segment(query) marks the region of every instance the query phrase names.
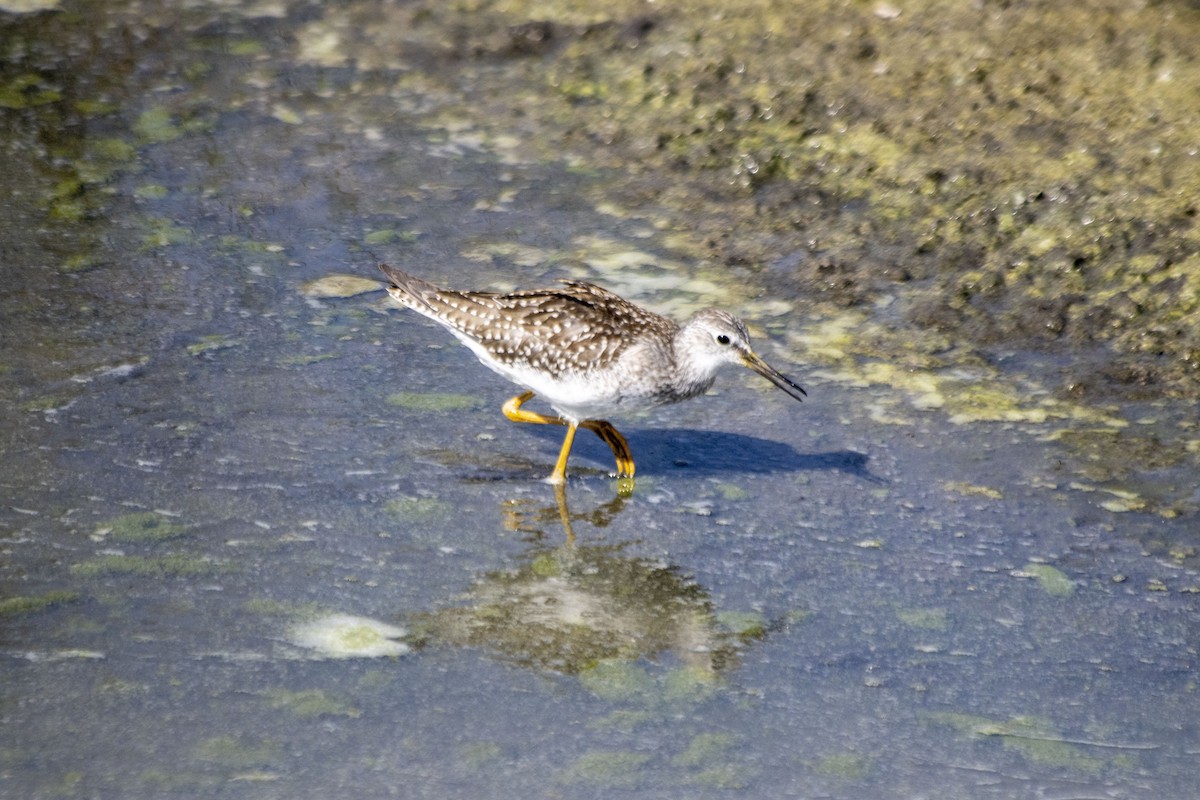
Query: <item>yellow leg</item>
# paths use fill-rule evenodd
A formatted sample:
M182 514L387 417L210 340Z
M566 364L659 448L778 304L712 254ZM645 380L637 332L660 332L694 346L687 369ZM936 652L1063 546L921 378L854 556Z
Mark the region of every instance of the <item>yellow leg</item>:
M534 392L529 391L512 398L503 405L503 412L508 419L515 422L543 424L556 424L566 426L568 430L553 472L549 479L551 483L560 484L565 481L566 464L576 431L575 425L560 417L552 417L525 410L521 407L534 396ZM592 431L609 446L616 460L617 475L623 482L622 494L627 495L632 491L632 479L636 468L626 438L606 420L584 420L579 425Z
M635 471L635 465L626 439L616 428L606 421L600 420L587 420L582 422L581 426L593 431L603 441L609 446L616 460L617 468L617 474L619 478L633 478Z
M565 483L566 475L566 465L576 432L576 426L567 422L567 432L557 461L554 470L548 480L552 484L561 484Z
M512 398L505 403L502 410L506 417L512 421L530 423L568 425L567 421L558 417L550 417L522 409L523 404L534 396L534 392L528 391L520 395Z
M555 468L548 480L553 484L560 484L565 483L566 465L576 430L576 426L559 417L551 417L522 409L523 404L534 396L534 392L529 391L512 398L503 405L503 412L509 420L516 422L565 425L568 429Z

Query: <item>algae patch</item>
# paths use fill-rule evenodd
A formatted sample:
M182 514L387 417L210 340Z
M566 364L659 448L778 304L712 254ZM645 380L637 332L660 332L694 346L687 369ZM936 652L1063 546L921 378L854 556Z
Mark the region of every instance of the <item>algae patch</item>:
M109 554L70 566L70 573L79 577L136 576L158 578L196 576L210 574L223 568L221 564L201 555L176 554L154 557L113 554Z
M384 511L409 523L426 523L447 518L452 510L452 506L447 502L431 497L405 497L392 498L384 506Z
M1102 742L1086 743L1073 741L1063 737L1050 721L1034 717L1015 717L1008 720L995 720L980 716L955 713L931 714L932 721L950 726L958 732L977 737L997 737L1005 748L1019 752L1032 763L1067 768L1089 773L1099 772L1106 764L1106 760L1089 754L1087 745L1109 748L1115 747ZM1128 754L1122 752L1120 759L1128 759Z
M736 636L745 640L759 639L766 636L768 623L766 619L761 613L726 610L715 613L716 622L721 626Z
M332 274L305 283L300 286L301 295L312 298L346 298L370 292L378 291L383 288L383 284L379 281L350 274Z
M312 652L312 658L342 659L353 658L368 658L403 655L411 649L407 644L399 640L407 635L407 631L403 628L365 617L343 614L333 614L292 626L287 637L293 643Z
M321 689L313 689L294 691L283 689L273 689L266 693L271 708L286 711L299 719L312 719L322 717L338 716L350 718L358 718L362 711L333 697Z
M1055 597L1066 597L1072 595L1075 590L1075 584L1066 574L1051 565L1042 563L1031 563L1026 565L1018 572L1013 574L1019 577L1033 577L1042 589L1048 594Z
M484 402L478 398L470 395L451 393L397 392L387 396L385 400L388 404L414 411L439 412L445 412L471 410L481 407Z
M232 736L219 736L201 741L195 746L194 755L197 760L211 763L232 769L242 769L267 766L279 760L284 752L279 744L268 741L251 740Z
M47 84L38 74L26 73L10 80L6 83L0 85L0 108L18 110L58 102L62 96L61 90ZM0 7L9 11L6 4Z
M60 590L48 592L42 595L32 596L19 596L0 599L0 617L10 615L36 612L52 607L73 602L79 599L79 595L71 591Z
M171 110L164 106L156 106L142 112L133 125L134 132L142 142L147 144L173 141L182 137L185 132L175 123Z
M630 701L644 699L652 696L656 689L655 680L646 670L631 662L619 659L608 659L600 662L579 674L580 682L585 689L596 696L609 701Z
M943 483L944 488L948 490L964 496L974 496L983 497L989 499L1000 500L1004 499L1003 493L999 490L990 487L971 484L966 482L958 481L948 481Z
M204 356L218 351L241 346L242 340L224 334L205 335L197 341L187 346L185 351L192 356Z
M854 753L838 753L827 756L816 763L813 767L814 771L822 775L839 778L846 780L860 780L865 777L872 763L867 757Z
M175 538L183 534L184 526L172 523L164 516L156 512L142 512L129 514L114 518L100 525L92 535L92 540L99 541L107 539L122 542L147 542L160 541Z
M738 736L723 732L711 732L696 734L683 750L672 759L672 765L683 771L684 780L693 785L723 789L743 789L747 785L751 770L733 760L737 753Z
M504 753L503 748L494 742L479 742L459 747L457 751L457 760L466 768L473 771L489 769L498 764Z
M950 614L945 608L915 608L913 609L898 609L895 614L899 620L906 625L923 630L938 631L947 631L950 626Z
M399 243L409 244L416 241L420 236L419 231L389 228L370 231L364 237L364 243L373 246L378 246Z
M668 670L660 674L653 674L635 662L619 658L603 659L578 674L583 688L595 696L610 702L618 702L637 705L647 709L667 710L699 702L710 696L715 689L716 677L711 671L692 666L683 666Z
M143 250L155 250L175 246L189 245L195 243L197 236L193 231L180 225L171 219L150 216L144 219L144 226L145 230L141 238Z
M593 786L627 790L636 788L646 777L643 767L651 760L651 756L639 752L617 751L598 751L584 754L559 774L559 781L565 784Z

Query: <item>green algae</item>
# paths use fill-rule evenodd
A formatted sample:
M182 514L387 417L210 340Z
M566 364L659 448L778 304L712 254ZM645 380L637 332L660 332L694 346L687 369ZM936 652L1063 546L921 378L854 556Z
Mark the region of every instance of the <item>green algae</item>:
M693 737L684 750L675 756L672 761L676 766L685 767L703 767L727 756L737 745L738 737L728 733L700 733Z
M549 553L543 553L534 558L530 563L530 570L532 574L540 578L552 577L561 574L563 570L563 565L560 559L553 554Z
M390 405L401 407L412 411L443 412L473 410L482 406L483 402L480 398L470 395L450 393L397 392L388 395L384 400Z
M90 188L109 183L122 173L134 173L140 168L137 148L120 138L105 138L88 142L85 155L73 162L74 174L83 185Z
M121 110L120 105L112 100L101 97L89 97L75 100L72 105L75 110L85 117L92 118L113 114Z
M683 771L683 780L691 785L729 790L744 789L753 773L749 768L734 761L739 738L732 734L721 732L704 732L695 735L683 750L672 758L671 765Z
M949 726L959 732L975 737L998 738L1005 748L1018 752L1032 763L1048 766L1061 767L1087 773L1096 773L1106 766L1108 760L1092 755L1084 744L1069 740L1061 735L1054 725L1048 720L1036 717L1015 717L1008 720L996 720L985 717L958 713L937 713L929 716L932 721ZM1131 755L1122 751L1119 758L1126 762ZM1104 743L1097 741L1096 746L1105 747Z
M948 610L941 608L916 608L912 609L898 609L895 614L899 620L906 625L923 630L938 631L947 631L950 626L950 616Z
M995 500L1002 500L1004 496L1003 492L997 489L990 487L973 484L962 481L948 481L942 485L948 490L964 496L975 497L982 497Z
M657 690L657 684L653 676L645 669L634 663L619 659L612 659L599 662L594 666L579 673L579 680L584 689L601 698L611 702L641 702L653 696Z
M622 658L609 658L601 661L577 673L581 686L590 693L609 702L627 704L659 710L691 705L711 696L716 686L716 679L711 670L685 666L667 670L660 674L655 674L639 664Z
M477 742L459 747L457 751L457 762L469 770L484 770L494 768L504 755L504 750L500 745L494 742Z
M266 45L261 41L254 39L234 39L224 43L224 49L229 55L238 56L254 56L262 54L266 49Z
M763 638L767 632L767 620L760 612L723 610L716 613L715 617L718 624L735 635L746 640Z
M218 351L239 346L243 344L241 340L225 334L213 334L203 336L197 341L189 345L185 349L188 355L195 356L206 355Z
M720 688L719 675L709 668L698 664L678 667L667 671L658 679L661 686L661 699L667 708L687 706L702 702L713 695ZM724 665L719 659L716 664Z
M168 518L156 512L140 512L120 516L107 521L98 526L94 536L120 542L144 542L159 541L176 538L182 535L185 530L184 526L169 522Z
M647 774L644 768L652 758L647 754L629 751L597 751L584 754L560 772L558 778L560 782L565 784L628 790L635 788L646 779Z
M89 151L95 158L110 162L131 162L135 160L138 152L136 147L123 139L112 137L94 140L89 145Z
M76 395L57 394L34 398L26 401L21 404L21 410L28 412L50 412L68 405L75 399Z
M1054 597L1069 597L1075 592L1075 583L1064 573L1051 565L1042 563L1030 563L1021 568L1021 573L1033 577L1041 588L1048 594Z
M871 760L865 756L855 753L837 753L826 756L813 765L813 770L818 774L852 781L861 780L867 775L871 765Z
M134 196L144 200L159 200L165 198L169 193L167 187L157 183L148 183L137 187L134 191Z
M323 717L339 717L356 718L361 716L361 710L332 696L320 689L301 690L297 691L279 688L268 691L266 695L269 705L272 709L285 711L298 719L308 720Z
M86 577L138 576L153 578L183 577L205 575L228 568L228 566L214 561L203 555L177 554L158 556L141 556L112 554L71 565L70 573L75 576Z
M146 251L195 243L197 237L194 232L172 220L160 217L147 217L144 221L145 232L142 237L142 248Z
M398 243L407 244L415 242L421 234L417 231L392 228L371 230L363 236L363 240L365 244L372 246L380 246Z
M281 760L283 756L283 748L278 742L225 735L205 739L194 746L193 753L195 759L202 762L208 762L229 769L239 770L254 767L267 767Z
M450 515L453 507L448 503L433 497L397 497L387 501L384 505L385 512L406 522L425 524L444 519Z
M726 501L735 502L746 500L750 497L749 492L741 486L735 484L723 482L717 483L716 487L722 499Z
M58 590L35 596L19 596L0 599L0 616L5 616L32 613L65 604L74 602L79 599L78 593L72 591Z
M61 90L46 83L42 77L33 73L26 73L8 79L5 83L0 84L0 107L12 110L26 109L58 102L62 97Z
M168 142L181 138L184 134L184 130L175 123L172 111L164 106L156 106L142 112L133 125L133 131L143 143L150 144Z
M379 291L384 285L379 281L362 277L357 275L341 274L333 274L302 284L300 290L303 295L314 298L346 298L369 292Z

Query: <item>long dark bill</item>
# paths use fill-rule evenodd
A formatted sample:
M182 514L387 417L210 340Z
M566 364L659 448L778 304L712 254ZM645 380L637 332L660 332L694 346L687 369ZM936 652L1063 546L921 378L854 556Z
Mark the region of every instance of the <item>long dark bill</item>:
M749 368L766 378L790 396L799 401L808 395L803 388L773 368L752 352L746 352L742 354L742 362Z

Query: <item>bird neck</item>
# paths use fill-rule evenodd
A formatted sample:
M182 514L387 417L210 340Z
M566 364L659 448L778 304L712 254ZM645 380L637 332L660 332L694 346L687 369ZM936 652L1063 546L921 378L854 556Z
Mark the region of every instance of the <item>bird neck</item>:
M704 340L709 333L692 326L685 325L676 332L674 338L674 348L675 373L673 383L675 396L680 400L690 398L703 393L712 386L719 364L705 357Z

